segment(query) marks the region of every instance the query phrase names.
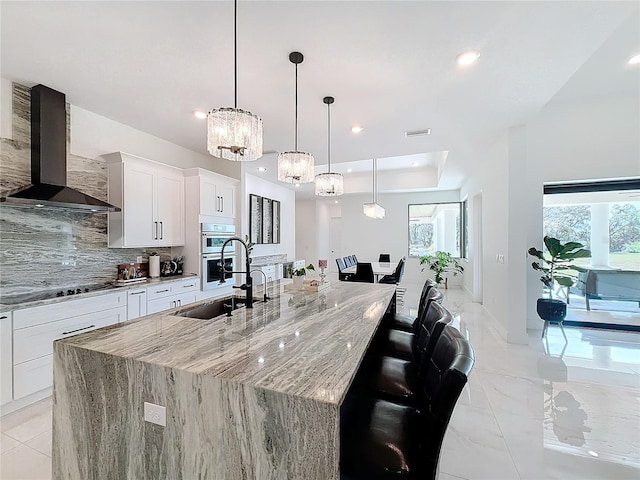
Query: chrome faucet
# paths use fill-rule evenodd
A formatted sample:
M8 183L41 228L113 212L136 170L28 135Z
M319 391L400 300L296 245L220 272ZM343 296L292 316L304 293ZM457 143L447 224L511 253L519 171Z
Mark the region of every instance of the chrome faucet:
M267 278L265 273L260 269L255 269L250 271L250 273L257 272L261 273L264 278L264 293L263 300L265 303L268 299L269 301L267 286Z
M225 277L227 273L243 273L246 275L245 283L238 287L233 288L239 288L246 291L246 300L245 304L246 308L253 308L253 297L252 280L250 272L250 263L249 250L247 244L240 237L232 237L223 242L221 253L221 262L222 274L219 283L221 284L226 283ZM228 243L235 240L240 242L245 248L245 255L246 267L245 271L230 271L225 270L224 253L225 248Z

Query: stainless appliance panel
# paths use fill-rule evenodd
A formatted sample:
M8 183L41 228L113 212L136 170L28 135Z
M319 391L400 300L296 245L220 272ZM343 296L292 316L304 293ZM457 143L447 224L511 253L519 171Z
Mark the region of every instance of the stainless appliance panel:
M211 254L207 255L202 255L202 290L211 290L227 284L219 284L222 277L222 271L221 256L217 254ZM233 278L233 274L229 272L235 270L235 259L232 257L225 257L225 279L229 280Z
M221 253L224 242L235 235L235 225L217 224L207 224L203 223L201 226L201 234L202 238L201 253L204 254L210 254ZM231 254L235 253L235 241L227 245L224 252Z

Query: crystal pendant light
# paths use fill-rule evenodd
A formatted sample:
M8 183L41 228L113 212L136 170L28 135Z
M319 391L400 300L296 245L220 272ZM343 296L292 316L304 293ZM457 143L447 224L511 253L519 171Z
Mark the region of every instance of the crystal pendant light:
M212 155L233 161L255 161L263 155L263 123L261 118L247 111L237 108L237 0L234 0L234 108L221 108L212 110L207 116L208 131L207 144L208 152Z
M380 219L384 218L385 214L385 209L377 203L377 159L373 158L373 202L363 204L363 212L365 216L375 219Z
M314 177L314 158L312 154L304 152L298 151L298 91L297 72L298 66L304 59L303 55L299 52L291 52L288 59L295 65L295 130L294 151L283 152L278 155L278 180L287 183L308 183L313 181Z
M323 98L323 102L327 105L328 117L328 172L319 174L315 176L315 194L321 196L338 196L344 194L344 180L343 175L339 173L331 172L331 126L330 105L334 102L334 98L328 96Z

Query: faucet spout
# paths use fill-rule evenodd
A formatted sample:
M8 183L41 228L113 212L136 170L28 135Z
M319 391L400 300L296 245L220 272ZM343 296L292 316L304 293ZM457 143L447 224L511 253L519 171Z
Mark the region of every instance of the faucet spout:
M253 308L253 297L252 280L250 272L250 264L249 249L245 241L238 237L231 237L223 243L221 251L221 263L222 273L220 283L226 283L225 277L227 273L225 269L224 254L225 248L227 244L233 241L238 241L245 247L245 257L246 267L244 272L246 276L245 279L245 283L242 288L246 290L246 308Z
M256 272L257 272L261 273L264 278L264 291L263 300L265 303L268 299L269 301L267 286L267 281L268 281L265 273L260 269L255 269L251 271L251 273Z

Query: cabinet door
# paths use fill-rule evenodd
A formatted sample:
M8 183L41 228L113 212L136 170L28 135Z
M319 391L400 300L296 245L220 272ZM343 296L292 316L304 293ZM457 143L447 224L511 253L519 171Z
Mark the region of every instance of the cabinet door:
M127 320L130 320L144 316L147 314L147 305L146 288L136 290L129 290L127 296Z
M178 176L174 174L159 171L157 179L157 202L158 200L157 219L159 228L158 237L158 244L162 246L169 246L184 245L184 180L182 176Z
M5 404L13 399L12 356L12 312L0 313L0 404Z
M209 180L201 178L200 181L200 213L203 215L220 216L220 199L216 191L216 184Z
M123 211L124 221L124 236L123 247L142 247L158 245L159 227L156 216L156 171L146 166L132 162L124 164L124 207Z
M216 192L218 197L220 201L220 213L217 215L230 218L235 218L235 188L236 187L222 184L218 184Z

